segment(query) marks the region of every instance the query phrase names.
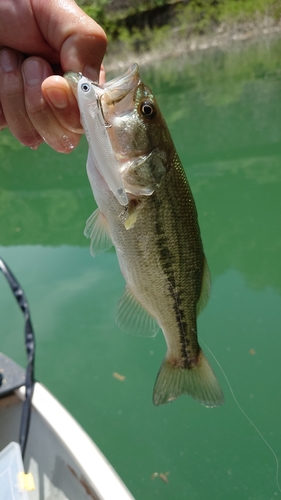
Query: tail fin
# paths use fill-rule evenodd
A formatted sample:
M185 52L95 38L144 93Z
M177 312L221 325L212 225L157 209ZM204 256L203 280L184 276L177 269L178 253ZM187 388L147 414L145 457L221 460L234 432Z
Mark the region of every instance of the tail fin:
M212 407L222 405L224 401L223 393L208 361L203 352L201 350L197 366L192 368L183 368L172 365L166 357L159 370L154 388L153 399L153 404L158 405L168 403L183 394L187 394L191 396L202 404L208 407Z

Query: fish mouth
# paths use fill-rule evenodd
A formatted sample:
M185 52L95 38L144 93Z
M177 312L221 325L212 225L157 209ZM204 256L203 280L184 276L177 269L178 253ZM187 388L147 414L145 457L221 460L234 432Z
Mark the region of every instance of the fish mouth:
M105 83L100 89L96 89L105 125L114 151L118 162L122 164L131 161L138 161L138 156L141 162L145 155L151 151L144 147L139 147L134 137L135 122L136 106L135 102L136 98L136 90L141 84L141 79L139 73L139 68L137 64L132 64L124 74Z
M113 104L123 99L127 94L138 86L140 82L139 68L136 63L129 67L127 71L122 75L111 80L107 82L102 86L103 92L103 98L106 104Z

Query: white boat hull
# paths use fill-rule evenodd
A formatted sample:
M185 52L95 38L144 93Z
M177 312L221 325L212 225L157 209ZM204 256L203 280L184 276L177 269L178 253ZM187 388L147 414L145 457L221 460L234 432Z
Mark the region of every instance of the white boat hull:
M98 448L75 420L49 392L40 384L36 382L32 402L32 411L29 435L25 455L25 472L33 473L35 484L35 490L28 492L28 499L33 500L133 500L133 497L112 467ZM13 393L0 399L0 451L12 441L17 441L19 432L22 407L25 388L21 387Z

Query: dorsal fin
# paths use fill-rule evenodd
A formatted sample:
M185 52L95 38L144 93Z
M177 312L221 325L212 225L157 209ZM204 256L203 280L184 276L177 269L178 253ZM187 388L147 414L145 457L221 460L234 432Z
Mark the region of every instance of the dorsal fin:
M202 280L201 293L199 299L197 303L197 317L200 313L205 307L208 301L210 295L211 289L211 280L210 273L207 261L205 257L204 256L203 273Z

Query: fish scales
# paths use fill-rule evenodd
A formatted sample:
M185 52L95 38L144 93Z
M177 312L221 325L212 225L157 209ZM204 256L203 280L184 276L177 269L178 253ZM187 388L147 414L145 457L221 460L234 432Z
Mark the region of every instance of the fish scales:
M100 240L105 241L104 250L114 243L120 267L126 282L126 289L119 303L116 323L127 332L151 336L155 335L159 326L162 330L167 344L167 353L158 373L154 389L153 401L157 405L169 402L183 394L189 394L207 407L223 404L223 395L217 380L199 345L197 335L197 316L208 300L210 285L209 272L203 249L195 203L184 171L176 151L168 129L152 93L142 82L135 64L125 75L106 84L101 99L101 105L109 139L117 161L128 200L126 207L121 206L120 201L106 183L102 165L96 166L93 157L89 152L87 168L89 178L98 207L98 213L93 214L87 222L85 234L91 238L92 254L100 253Z
M190 190L185 178L182 174L178 158L175 156L174 162L176 169L172 169L172 175L167 175L158 192L153 194L150 201L155 204L156 237L156 253L159 253L166 286L166 293L171 297L176 321L176 328L178 332L178 339L181 350L179 358L175 361L184 367L189 367L198 360L199 346L196 338L192 332L196 332L196 304L199 299L201 291L203 260L204 256L199 231L194 231L194 227L198 226L195 208ZM168 208L160 202L164 199L173 200ZM160 325L169 338L169 331L164 322ZM191 223L175 224L175 220L186 222L187 218ZM191 294L196 295L190 300ZM172 335L173 339L175 331Z

